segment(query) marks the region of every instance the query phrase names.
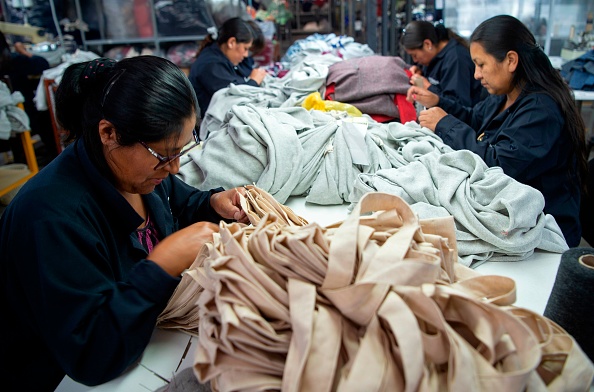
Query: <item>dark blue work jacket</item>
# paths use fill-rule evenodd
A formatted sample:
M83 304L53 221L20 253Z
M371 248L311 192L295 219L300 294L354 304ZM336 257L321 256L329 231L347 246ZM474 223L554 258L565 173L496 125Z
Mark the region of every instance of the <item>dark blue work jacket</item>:
M204 47L191 67L189 77L191 83L196 93L201 112L201 116L203 117L215 92L223 88L227 87L232 83L236 85L245 84L251 85L256 87L260 85L254 80L249 78L249 74L245 77L240 70L225 56L216 43Z
M180 279L171 276L155 263L146 259L147 252L138 239L136 229L144 221L117 190L92 163L82 140L64 150L58 157L25 184L4 212L0 220L0 306L2 310L0 357L4 358L0 371L3 387L8 391L53 391L65 374L82 384L95 385L114 379L141 356L152 335L158 315L162 312ZM164 237L197 221L219 222L221 218L210 206L210 195L218 190L203 192L184 183L174 176L169 176L151 193L143 196L156 229Z
M436 55L427 67L423 67L423 74L432 84L429 90L437 95L456 100L465 106L473 106L488 94L479 81L474 78L474 74L475 66L472 60L468 49L454 39L450 39L446 46Z

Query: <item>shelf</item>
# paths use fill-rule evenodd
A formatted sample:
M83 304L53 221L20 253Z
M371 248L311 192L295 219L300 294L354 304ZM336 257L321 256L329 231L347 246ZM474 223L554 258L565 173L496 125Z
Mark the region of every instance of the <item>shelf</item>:
M159 37L137 38L125 38L111 39L89 40L85 40L86 44L90 46L105 45L131 44L148 43L169 42L192 41L200 41L204 39L206 35L190 35L186 36L177 36Z
M107 25L103 25L99 22L99 39L86 39L85 33L82 31L82 43L85 50L90 46L115 45L124 45L145 44L153 46L156 50L160 50L160 43L195 41L201 41L206 37L206 33L200 34L163 35L163 31L159 32L159 27L163 30L171 30L165 27L175 26L175 22L164 26L158 23L155 11L155 4L156 0L147 0L147 5L150 10L150 16L152 28L152 35L141 37L129 36L127 37L123 36L116 38L105 38L106 34L105 29ZM210 13L206 14L207 9L205 9L199 14L205 19L204 23L213 25L214 27L215 23ZM78 20L84 21L83 12L80 6L81 0L75 0L76 11ZM100 21L105 19L104 11L101 5L97 2L97 17ZM202 31L197 28L192 30ZM178 33L175 30L171 33Z
M310 11L303 11L299 0L291 0L291 9L293 13L293 20L291 24L295 26L292 30L293 33L298 34L312 34L316 33L325 34L333 32L332 21L332 0L328 0L326 9L315 8ZM307 22L318 22L322 19L326 19L328 23L323 29L316 31L303 30L303 28Z

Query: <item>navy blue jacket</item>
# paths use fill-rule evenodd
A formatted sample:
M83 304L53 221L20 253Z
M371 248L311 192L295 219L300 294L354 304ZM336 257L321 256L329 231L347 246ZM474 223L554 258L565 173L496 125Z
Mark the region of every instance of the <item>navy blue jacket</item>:
M169 275L158 265L146 259L147 252L138 240L135 230L144 221L109 181L103 177L90 160L83 142L79 141L65 149L56 159L24 185L0 218L0 304L2 311L0 356L4 359L0 372L3 387L7 390L38 391L53 391L65 374L83 384L94 385L106 382L116 377L139 358L149 341L159 315L165 307L179 280ZM143 196L157 231L164 237L194 222L206 220L218 223L221 218L209 205L212 192L201 192L173 176L169 176L151 193Z
M467 149L477 154L490 166L500 166L506 174L520 182L536 188L543 194L545 201L544 212L554 216L562 231L569 246L573 247L579 244L581 236L581 230L579 218L580 194L580 186L577 177L577 163L569 134L563 131L564 120L559 107L551 97L543 93L535 93L527 94L523 92L509 108L498 114L499 109L505 104L506 97L491 95L471 109L446 98L440 98L439 106L449 114L438 122L435 132L447 144L456 150Z
M468 49L454 39L450 39L446 46L436 55L427 67L423 67L423 74L432 84L428 90L440 96L456 100L465 106L473 106L488 94L479 81L474 78L474 74L475 66L472 60Z
M191 83L196 93L201 112L203 118L214 93L219 90L228 86L232 83L237 85L244 84L248 84L254 86L259 86L257 82L248 76L244 76L240 70L225 56L216 42L202 49L197 58L191 67L189 77Z
M239 73L243 76L249 78L251 73L254 68L255 64L254 58L250 56L245 58L242 62L238 64L237 68Z

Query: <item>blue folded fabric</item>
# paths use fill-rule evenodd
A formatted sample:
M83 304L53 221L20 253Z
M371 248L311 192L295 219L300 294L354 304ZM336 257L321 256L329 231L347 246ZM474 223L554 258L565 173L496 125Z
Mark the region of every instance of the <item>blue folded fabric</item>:
M591 50L583 55L563 65L561 69L561 75L568 83L570 87L575 90L594 91L594 50Z

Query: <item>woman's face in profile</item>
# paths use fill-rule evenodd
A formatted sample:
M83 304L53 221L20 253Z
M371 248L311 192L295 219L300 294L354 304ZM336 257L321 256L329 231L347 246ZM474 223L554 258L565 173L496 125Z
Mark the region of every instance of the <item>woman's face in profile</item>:
M510 66L507 58L502 62L498 62L496 58L486 52L483 46L480 43L474 42L470 46L470 51L471 57L475 65L475 70L474 77L481 82L482 86L492 95L500 95L507 94L512 88L513 71L515 70L515 67Z
M433 59L437 53L436 48L432 44L430 40L426 39L423 44L422 48L412 49L405 49L406 53L410 55L414 63L416 63L424 66L428 66Z
M249 56L249 51L252 45L252 42L243 43L237 42L234 37L229 39L225 45L223 52L233 65L237 65L242 62L245 58Z

